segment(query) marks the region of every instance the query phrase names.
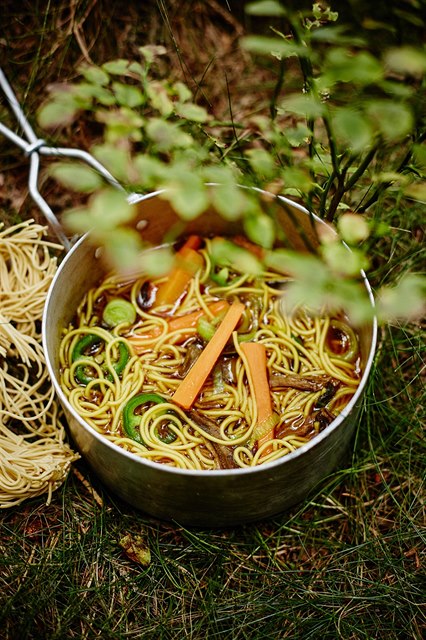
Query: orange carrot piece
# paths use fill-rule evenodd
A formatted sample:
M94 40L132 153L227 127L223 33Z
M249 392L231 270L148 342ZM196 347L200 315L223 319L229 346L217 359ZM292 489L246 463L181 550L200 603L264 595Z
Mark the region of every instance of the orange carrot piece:
M185 409L189 409L192 405L200 391L204 383L219 357L224 347L231 336L240 319L245 307L242 302L234 301L228 310L224 318L211 339L196 361L178 387L172 397L173 401Z
M154 306L157 307L161 305L175 303L185 291L197 270L203 266L204 260L202 256L194 247L200 246L202 240L197 236L190 236L187 241L176 254L177 263L168 276L167 280L159 286L156 295Z
M267 374L266 359L266 348L262 343L254 342L245 342L240 345L243 352L246 358L250 372L257 409L258 423L262 423L272 415L273 410Z
M267 373L266 348L262 343L254 342L246 342L241 344L241 349L247 360L249 370L248 374L252 382L254 397L257 409L257 426L261 426L271 419L273 415L273 408ZM258 438L258 447L270 440L274 438L274 427ZM269 453L271 449L267 449L264 454Z
M167 333L190 328L196 327L199 318L205 315L204 308L199 310L176 317L168 321ZM125 338L132 344L136 354L141 353L146 349L147 342L160 335L163 330L161 327L155 327L145 335L140 337L136 335ZM219 300L206 306L212 314L216 316L229 309L229 303L225 300ZM182 333L179 341L183 341L192 334L190 333Z
M200 248L201 244L201 237L197 235L190 235L187 239L184 244L179 251L181 251L185 248L189 248L192 249L197 250Z

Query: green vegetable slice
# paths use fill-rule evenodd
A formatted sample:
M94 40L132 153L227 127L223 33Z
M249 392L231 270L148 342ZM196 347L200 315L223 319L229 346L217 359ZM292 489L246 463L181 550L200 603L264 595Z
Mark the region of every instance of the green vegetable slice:
M206 316L203 316L197 320L197 331L201 338L207 342L211 340L216 330L216 326L208 320Z
M79 359L89 357L85 354L89 350L103 342L102 338L95 334L87 334L79 339L74 348L72 354L72 361L74 362Z
M113 298L105 306L102 317L104 323L110 327L114 327L121 324L126 324L130 325L135 322L137 315L136 311L133 305L130 301L119 298Z
M86 361L75 368L75 377L78 382L86 386L96 377L90 364L90 360L93 360L93 356L87 353L91 349L105 341L96 334L86 334L77 342L73 350L71 357L72 363L82 359ZM113 368L118 376L123 371L130 357L130 352L125 342L120 341L118 345L118 360L113 364ZM113 376L106 366L103 366L103 370L107 379L112 380Z
M145 405L150 404L158 404L167 402L167 400L158 394L152 393L140 393L129 400L125 406L122 415L123 429L127 436L132 439L141 444L144 444L138 429L141 417L136 411Z
M197 324L197 331L201 338L207 342L211 340L218 326L222 321L225 315L225 311L216 315L213 319L209 320L207 316L203 316L198 319Z

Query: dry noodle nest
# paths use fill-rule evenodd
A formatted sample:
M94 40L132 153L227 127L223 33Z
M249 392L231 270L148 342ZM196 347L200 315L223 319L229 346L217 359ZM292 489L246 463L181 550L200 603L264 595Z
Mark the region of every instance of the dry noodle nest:
M40 325L47 291L56 270L56 258L51 256L51 251L60 250L60 246L44 240L45 228L31 220L6 228L0 226L0 509L20 504L25 499L47 493L47 504L51 499L52 492L62 484L69 470L71 463L78 458L65 441L65 432L59 416L59 410L52 387L49 382L43 351L40 342Z

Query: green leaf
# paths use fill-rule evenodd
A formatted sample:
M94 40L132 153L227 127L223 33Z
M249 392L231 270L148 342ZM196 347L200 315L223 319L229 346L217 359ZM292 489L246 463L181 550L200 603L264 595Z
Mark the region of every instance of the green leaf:
M325 107L317 97L310 93L308 94L304 94L294 93L283 99L278 109L279 113L291 112L309 118L314 118L321 117L325 112Z
M364 217L360 214L347 213L340 216L337 224L338 230L343 240L352 245L357 244L368 238L370 233L369 226Z
M413 151L413 156L417 166L421 167L422 169L426 169L426 144L414 144L412 149Z
M202 169L201 175L204 183L212 183L216 186L209 187L209 196L214 207L222 217L228 220L236 220L240 218L243 212L247 210L248 203L246 191L236 184L233 167L224 164L220 165L208 165Z
M137 266L140 271L154 277L159 278L168 274L175 264L175 255L172 250L167 247L162 247L161 249L149 250L143 251L138 257Z
M420 75L426 72L426 52L422 49L406 45L396 48L392 48L387 51L384 56L384 60L387 67L394 72L411 75Z
M109 74L116 75L129 75L129 61L125 59L117 59L113 60L107 62L102 65L102 69Z
M342 244L338 242L328 243L321 246L321 253L326 263L334 273L343 276L358 276L361 270L367 268L369 263L365 255L361 251L354 249L349 250Z
M377 100L367 103L366 110L371 122L375 127L388 141L394 141L402 138L411 132L414 123L413 114L408 106L394 101Z
M133 271L138 263L143 246L139 233L135 230L130 228L115 227L107 230L101 230L95 229L94 234L98 241L105 247L106 253L106 257L115 269L120 272L127 271Z
M160 196L170 202L175 210L182 219L186 220L190 220L195 218L208 208L209 201L205 184L195 172L188 171L187 165L171 165L168 169L165 180L164 185L159 185L166 189L165 193Z
M183 83L178 81L174 83L173 88L176 93L180 103L183 103L188 101L192 99L192 93L188 87Z
M82 109L92 109L93 101L96 100L102 104L111 105L115 103L115 99L110 90L100 85L81 82L70 87L73 95L73 98L78 106Z
M282 6L278 1L274 0L258 0L260 1L250 3L245 6L245 12L250 15L259 16L282 16L286 15L286 12Z
M371 145L373 133L370 123L366 119L363 114L350 107L340 107L333 112L332 119L333 129L339 141L350 147L355 153L359 153Z
M211 244L212 258L215 263L220 266L229 266L242 273L259 274L262 270L262 264L253 253L235 244L231 241L226 239L217 237L213 239Z
M271 217L263 213L261 213L257 215L251 215L244 218L244 229L249 239L263 247L269 249L273 246L275 239L275 224Z
M294 56L305 57L309 57L309 49L304 45L297 44L293 41L280 38L276 38L265 36L247 36L240 40L241 46L251 52L257 54L271 55L272 54L285 58Z
M144 79L146 75L146 71L145 68L138 62L134 61L129 64L128 70L134 74L138 75L141 79Z
M92 107L93 101L97 94L108 92L105 88L100 85L96 85L86 82L82 82L70 86L70 91L76 104L82 109L89 109Z
M308 143L311 136L313 132L304 123L298 122L295 127L285 127L284 134L289 143L293 147L300 147L300 146Z
M49 173L66 187L80 192L89 193L94 191L102 186L104 182L100 175L93 169L88 166L67 162L63 162L55 164L51 168Z
M345 48L332 48L327 52L325 63L325 78L332 83L337 82L351 82L356 85L365 85L375 83L381 80L383 76L383 70L379 61L375 59L372 55L365 51L357 53Z
M317 2L313 4L312 11L313 15L317 20L322 21L327 20L331 22L335 22L338 18L338 13L332 10L323 3Z
M305 193L309 192L313 185L312 180L307 170L300 167L283 167L280 172L280 176L283 178L285 188L291 188L296 189L300 192Z
M140 154L133 156L133 164L137 173L135 180L145 188L156 189L160 183L164 182L167 172L167 166L162 163L158 158L147 154Z
M404 189L404 195L415 200L426 203L426 181L420 181L422 182L417 182L410 185Z
M148 45L139 47L139 51L143 57L144 57L148 64L151 64L155 58L155 57L164 55L167 53L167 49L162 45Z
M94 146L92 150L93 155L105 166L116 179L124 183L128 182L130 178L130 156L127 148L121 148L114 144L106 144Z
M409 98L414 94L416 90L414 86L409 86L408 83L403 83L386 79L378 83L379 87L386 93L399 99L405 99Z
M375 310L372 306L365 289L362 283L356 280L339 278L332 274L323 295L323 301L332 312L340 313L344 310L352 325L359 326L372 321L375 316Z
M78 70L88 82L99 85L103 86L109 83L109 76L103 68L93 65L89 65L85 64L79 66Z
M138 87L117 82L113 82L112 86L119 104L132 108L139 106L145 102L145 98L142 92Z
M104 106L111 106L116 104L116 99L114 95L111 90L104 87L99 87L95 94L94 92L94 97L98 103Z
M175 263L175 257L172 251L167 248L161 248L154 251L144 251L138 258L137 264L141 271L142 272L154 277L160 277L169 273Z
M265 264L283 274L292 276L303 281L315 281L318 283L322 283L327 280L327 276L328 272L325 266L321 260L315 256L284 249L276 249L276 250L268 252L265 258Z
M106 125L105 139L107 143L113 144L123 139L127 144L129 139L137 141L141 140L144 121L138 113L126 107L120 107L119 109L113 110L97 110L94 115L98 121Z
M159 118L150 118L146 125L146 133L150 139L154 142L157 150L161 152L165 152L177 147L189 147L193 141L192 137L181 129L178 124L171 123Z
M378 294L376 302L379 320L383 321L398 320L396 319L414 320L422 318L426 313L426 307L425 303L426 295L426 278L420 275L408 273L403 276L395 286L391 287L383 287Z
M133 210L131 206L127 201L126 195L122 192L109 187L92 196L87 206L70 210L64 213L64 220L67 227L73 231L79 233L84 233L91 230L95 230L97 234L113 230L121 224L129 222L133 216Z
M178 116L187 120L202 123L207 122L209 115L206 110L202 107L198 105L191 103L177 103L175 107L175 111Z
M58 126L64 126L70 124L74 119L79 109L72 96L68 94L61 97L57 96L52 100L40 108L38 112L37 119L40 126L45 129L54 128Z
M172 114L174 109L174 105L169 96L165 87L161 82L157 81L152 81L147 84L146 88L146 92L149 100L153 108L159 111L162 116L167 117Z
M325 307L331 312L340 312L343 308L347 313L352 321L361 322L372 319L373 314L371 305L363 287L360 283L354 280L344 279L333 271L319 258L315 256L282 249L267 252L265 264L277 271L294 277L294 281L287 285L281 303L282 312L287 315L300 305L307 305L311 310L323 313Z
M266 149L260 148L254 148L246 151L249 163L255 173L263 179L270 179L276 174L276 165L273 157Z
M374 174L371 177L372 182L379 183L397 183L401 185L407 184L409 181L409 176L399 173L396 171L382 171L382 172Z
M343 25L334 25L332 26L328 25L312 31L311 36L312 41L327 42L331 44L352 46L361 47L366 47L366 42L362 37L351 35L353 34L347 32L347 27Z
M212 203L214 207L222 217L228 220L236 220L240 218L245 209L247 201L243 190L230 180L227 180L210 190Z

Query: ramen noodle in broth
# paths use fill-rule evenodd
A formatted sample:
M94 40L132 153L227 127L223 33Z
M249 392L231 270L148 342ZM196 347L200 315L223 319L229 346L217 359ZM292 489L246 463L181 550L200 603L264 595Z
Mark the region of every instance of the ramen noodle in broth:
M303 445L327 427L346 405L355 392L360 380L360 358L357 336L342 316L313 315L305 307L288 316L284 311L286 276L269 270L255 275L238 273L231 265L215 260L214 243L232 241L191 236L177 250L175 266L166 277L154 279L144 276L133 279L110 275L87 293L63 336L60 348L61 385L75 411L92 427L113 443L145 459L184 469L210 470L249 467L278 459Z

